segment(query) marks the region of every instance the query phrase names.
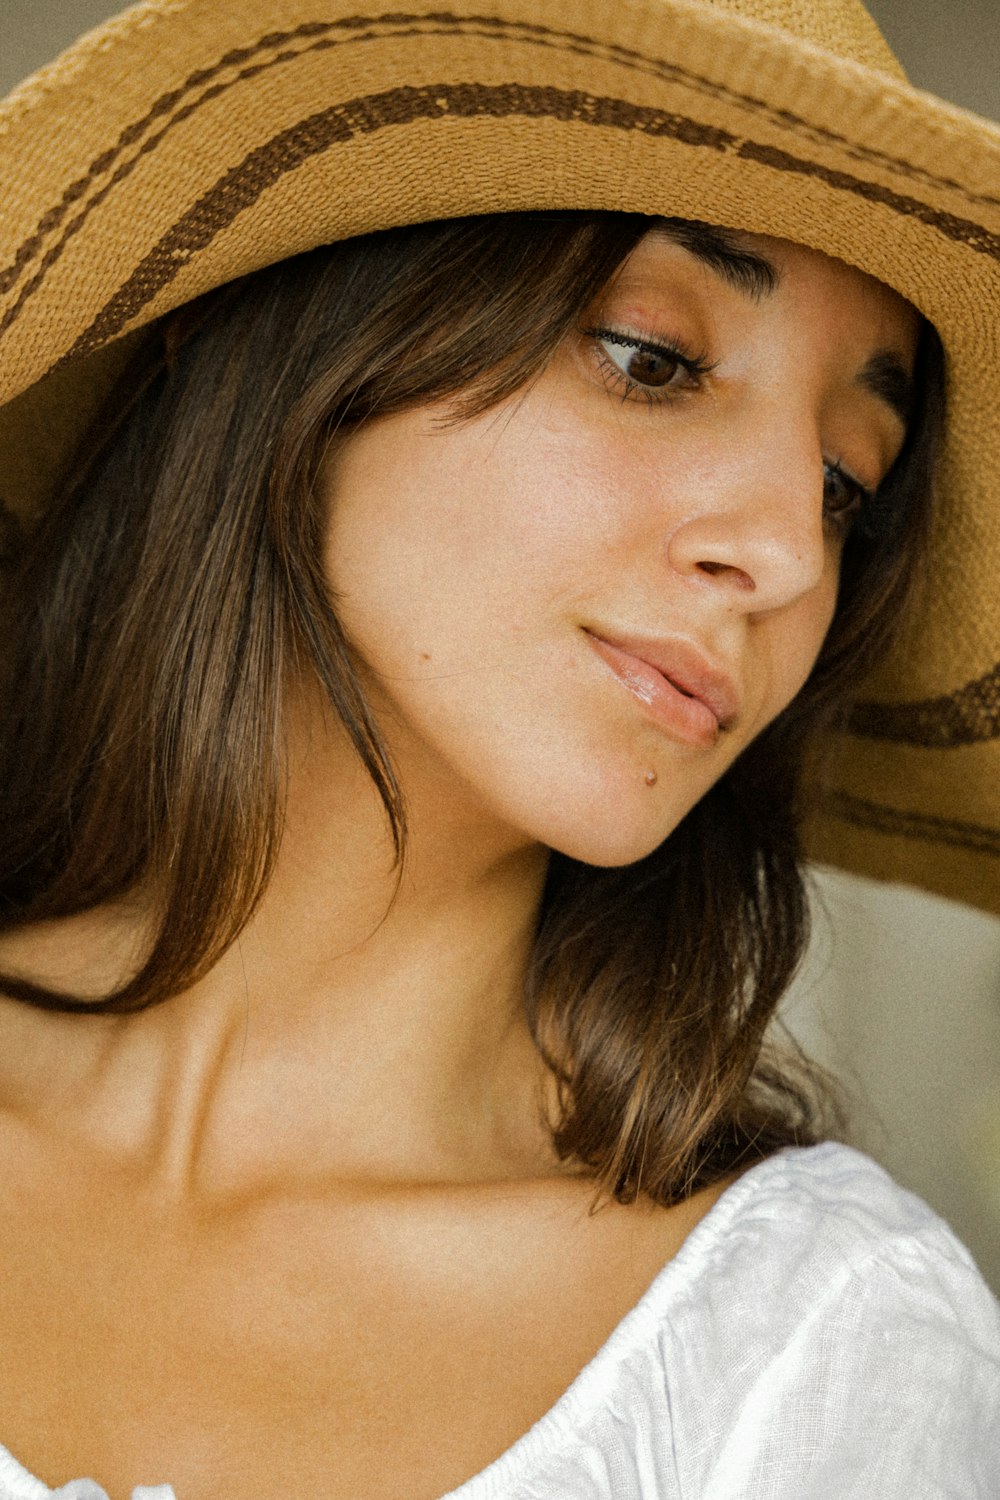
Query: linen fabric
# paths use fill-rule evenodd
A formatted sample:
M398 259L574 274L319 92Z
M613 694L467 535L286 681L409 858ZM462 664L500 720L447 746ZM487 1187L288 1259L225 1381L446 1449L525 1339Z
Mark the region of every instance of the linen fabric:
M266 264L336 239L406 223L499 211L578 209L684 216L787 238L841 258L898 289L938 327L948 355L950 419L925 585L890 660L864 686L854 718L828 735L815 764L810 850L817 859L1000 911L1000 476L1000 128L913 89L859 0L613 0L483 0L443 8L434 0L327 0L318 8L309 0L147 0L102 26L17 89L0 109L0 532L30 523L59 491L115 377L133 359L146 367L163 343L160 318L203 292Z
M727 1190L556 1405L502 1456L441 1500L871 1500L995 1500L1000 1491L1000 1308L948 1226L868 1158L847 1146L831 1144L785 1150L754 1168ZM0 1448L0 1500L108 1500L101 1487L84 1478L52 1491ZM169 1484L135 1488L132 1500L175 1500Z

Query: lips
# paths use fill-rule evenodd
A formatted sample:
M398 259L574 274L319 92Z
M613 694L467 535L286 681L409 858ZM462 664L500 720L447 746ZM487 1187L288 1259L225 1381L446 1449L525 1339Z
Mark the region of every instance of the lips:
M717 741L720 731L730 729L740 713L740 696L733 679L694 644L682 638L651 638L584 627L584 632L593 648L620 681L671 734L693 743L709 746Z

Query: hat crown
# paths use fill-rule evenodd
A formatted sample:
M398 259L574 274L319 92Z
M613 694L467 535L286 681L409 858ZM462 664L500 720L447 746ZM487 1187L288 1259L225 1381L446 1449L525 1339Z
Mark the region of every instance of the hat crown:
M783 29L798 39L811 43L839 57L883 72L897 79L905 80L905 72L876 23L859 0L698 0L702 4Z

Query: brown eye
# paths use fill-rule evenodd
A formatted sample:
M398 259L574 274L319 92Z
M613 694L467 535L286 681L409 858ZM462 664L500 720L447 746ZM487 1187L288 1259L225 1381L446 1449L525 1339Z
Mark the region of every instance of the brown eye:
M855 518L872 499L872 492L855 479L837 464L826 463L824 467L824 513L839 524L843 525Z
M616 355L609 352L609 356L628 378L637 384L655 387L668 386L682 366L676 357L641 348L630 350L619 348Z
M699 357L687 354L670 345L649 342L607 330L591 330L607 375L623 386L626 396L632 393L652 397L657 394L697 388L700 378L711 368Z

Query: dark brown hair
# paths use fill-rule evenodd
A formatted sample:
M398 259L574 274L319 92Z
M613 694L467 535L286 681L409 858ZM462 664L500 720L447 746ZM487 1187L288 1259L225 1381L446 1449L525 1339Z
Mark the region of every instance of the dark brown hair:
M202 977L241 931L266 887L282 832L284 691L304 665L316 673L382 797L399 853L405 846L404 800L324 584L317 475L332 440L369 418L459 393L469 416L512 394L538 371L651 224L637 215L544 213L460 220L396 230L326 247L238 281L170 318L92 436L90 450L13 567L0 617L0 929L71 916L144 890L156 892L162 921L136 973L112 994L87 1002L12 974L0 976L5 994L51 1010L129 1011L170 998ZM807 731L840 710L849 688L884 648L923 544L943 396L940 343L925 325L918 362L918 407L905 448L870 514L846 542L837 615L809 684L650 857L626 869L602 870L553 855L524 1002L535 1037L561 1085L555 1144L624 1202L642 1191L664 1202L817 1129L811 1089L762 1047L765 1028L800 959L808 930L797 833L800 769Z

